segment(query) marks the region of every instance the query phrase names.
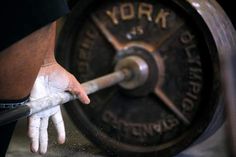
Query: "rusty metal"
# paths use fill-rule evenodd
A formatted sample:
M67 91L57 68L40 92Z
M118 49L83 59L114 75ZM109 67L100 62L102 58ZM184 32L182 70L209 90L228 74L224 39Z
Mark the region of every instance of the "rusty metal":
M124 1L98 1L88 2L86 9L75 9L71 16L69 16L65 25L65 29L62 33L59 50L60 54L64 60L62 60L68 67L81 81L85 81L91 78L111 72L117 63L122 59L131 56L136 56L142 58L147 64L149 68L149 75L146 82L138 88L132 89L124 89L119 86L114 86L99 92L91 96L92 103L91 106L85 107L76 102L66 106L66 108L77 127L92 141L110 154L114 153L125 156L148 156L146 155L172 156L184 149L194 142L194 140L204 132L215 112L216 107L219 106L219 99L222 95L220 85L220 73L219 69L220 65L218 52L211 32L199 13L196 10L197 3L191 3L187 0L133 1L128 0ZM201 1L202 6L208 5L208 1ZM155 94L155 89L158 89L162 94ZM170 104L175 107L167 107ZM207 9L201 12L208 12ZM82 13L86 10L86 14Z

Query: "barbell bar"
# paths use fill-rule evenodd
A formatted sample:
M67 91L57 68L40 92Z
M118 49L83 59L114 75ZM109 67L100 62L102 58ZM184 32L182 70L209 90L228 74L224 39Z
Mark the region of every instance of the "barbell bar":
M51 108L60 104L63 104L76 99L80 98L68 92L61 92L59 93L51 94L50 96L38 99L34 101L29 102L24 105L11 109L5 111L0 114L0 126L17 120L23 118L27 117L38 112ZM92 80L81 84L85 91L88 95L96 92L102 89L107 88L114 85L119 83L125 80L127 80L131 78L131 70L127 69L122 69Z

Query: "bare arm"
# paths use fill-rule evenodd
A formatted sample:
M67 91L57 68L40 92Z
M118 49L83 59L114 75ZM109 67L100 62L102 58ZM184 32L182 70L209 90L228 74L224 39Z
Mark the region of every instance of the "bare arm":
M27 96L30 92L36 77L40 68L42 64L49 47L50 43L47 41L52 40L52 36L50 35L53 31L53 25L48 25L34 32L1 52L0 53L0 64L1 62L0 71L0 99L12 99L10 100L20 99Z
M28 96L31 92L30 101L44 97L59 91L68 91L79 96L82 102L88 104L90 101L80 84L73 75L68 72L56 62L54 55L56 28L56 22L44 27L28 36L4 50L0 54L0 99L16 100ZM64 125L59 106L37 113L29 117L29 127L28 134L31 140L31 148L32 152L38 152L43 155L47 150L47 140L48 138L47 133L48 121L50 117L55 125L58 135L58 143L64 143L65 139L65 132Z

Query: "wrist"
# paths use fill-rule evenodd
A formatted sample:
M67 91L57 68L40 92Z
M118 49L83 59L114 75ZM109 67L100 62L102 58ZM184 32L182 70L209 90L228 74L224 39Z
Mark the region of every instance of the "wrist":
M50 66L56 64L56 62L49 62L51 63L46 63L42 65L41 66L41 67L45 67Z
M50 58L45 58L43 61L43 65L42 63L41 67L44 67L52 65L57 63L55 58L53 57L48 57Z

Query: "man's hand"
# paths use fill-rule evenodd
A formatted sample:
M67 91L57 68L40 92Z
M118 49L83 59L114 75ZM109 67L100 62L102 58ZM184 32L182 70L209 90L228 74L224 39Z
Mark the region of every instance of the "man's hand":
M82 87L75 77L69 73L57 63L55 62L42 66L41 68L30 95L30 102L44 97L49 96L54 93L68 91L78 96L79 96L81 102L87 105L90 101ZM45 154L47 150L48 142L48 135L47 131L49 118L51 117L58 134L58 143L63 144L65 141L65 131L64 124L61 113L60 106L57 106L52 108L32 115L29 119L29 127L28 134L31 140L31 152L38 152L38 150L40 154Z

